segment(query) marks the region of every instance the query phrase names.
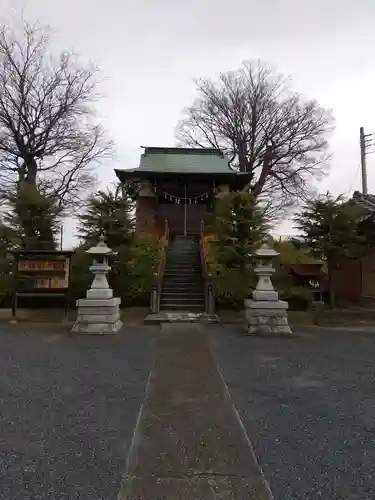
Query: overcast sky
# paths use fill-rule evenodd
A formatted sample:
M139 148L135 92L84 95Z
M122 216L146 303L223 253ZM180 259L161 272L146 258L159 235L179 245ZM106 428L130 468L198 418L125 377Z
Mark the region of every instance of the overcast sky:
M364 126L367 132L375 131L375 0L260 0L192 0L180 3L174 0L0 0L0 12L4 21L11 22L18 18L23 9L25 19L51 25L56 33L54 41L56 50L73 49L80 53L83 59L91 60L100 66L106 78L104 88L107 98L101 105L100 111L109 134L116 141L118 158L115 165L125 168L138 166L141 145L174 145L175 127L183 109L195 96L194 78L202 76L215 77L219 72L238 68L244 59L259 58L271 61L284 73L291 76L295 90L319 100L322 105L333 109L337 124L336 131L331 141L333 157L330 175L321 184L321 191L329 190L335 193L349 193L360 186L359 126ZM368 159L368 190L375 193L375 156ZM102 166L99 173L103 185L114 181L113 164ZM73 225L69 224L66 230L66 244L72 243ZM291 225L286 222L280 232L288 234Z

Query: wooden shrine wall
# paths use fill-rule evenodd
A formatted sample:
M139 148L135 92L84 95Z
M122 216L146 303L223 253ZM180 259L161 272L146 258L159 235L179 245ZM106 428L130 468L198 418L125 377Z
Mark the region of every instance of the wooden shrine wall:
M149 195L145 192L137 198L136 209L136 230L160 236L164 234L166 219L168 222L170 232L176 234L184 234L184 221L186 212L186 228L187 234L196 235L200 235L201 221L203 220L207 226L212 210L213 182L187 182L181 178L172 182L167 180L159 181L153 188L149 185Z
M184 212L185 208L183 203L178 204L172 203L162 203L158 204L156 198L146 197L141 197L137 199L136 208L136 230L159 236L164 236L165 220L167 220L170 231L175 234L183 234L184 230ZM211 210L207 203L197 203L195 204L186 204L186 224L187 234L198 235L200 234L201 221L203 220L207 229Z

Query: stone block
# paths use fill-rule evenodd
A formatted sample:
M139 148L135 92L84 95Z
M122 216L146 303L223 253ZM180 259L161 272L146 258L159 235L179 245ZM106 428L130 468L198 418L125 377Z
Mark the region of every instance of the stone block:
M277 335L289 335L292 333L288 323L287 317L275 316L269 316L265 317L257 316L259 317L250 318L247 325L247 333L255 335L264 335L268 334Z
M287 310L285 309L252 309L248 308L245 312L248 317L256 317L260 316L267 317L272 316L270 317L276 316L287 317Z
M280 336L278 335L287 336L292 335L292 332L289 326L281 326L261 325L263 326L258 325L256 326L252 325L248 325L247 332L249 335Z
M283 326L288 325L288 322L287 317L279 316L256 316L248 318L248 324L253 326L260 325L270 325Z
M109 334L118 332L122 325L120 318L120 311L119 307L121 302L120 298L86 298L77 300L78 310L77 320L71 332L86 334Z
M108 323L104 322L102 323L94 322L96 323L84 322L77 322L73 327L72 332L84 334L95 334L99 335L112 334L116 333L120 330L123 325L122 320L118 320L113 323Z
M244 304L246 309L267 309L271 310L274 309L280 310L278 309L288 309L288 303L285 301L277 300L279 301L256 301L249 299L245 299Z
M246 330L248 334L255 335L289 335L292 333L288 323L288 318L287 313L288 303L283 301L271 302L273 301L261 301L245 300L245 314L247 323Z
M86 315L92 315L90 314L99 315L110 315L114 313L115 311L120 314L120 310L119 305L114 305L116 306L90 307L80 306L79 309L79 314Z
M81 309L78 313L77 321L80 323L80 322L93 324L96 323L113 323L120 319L120 315L119 311L115 312L114 313L105 315L101 314L96 314L95 311L91 313L87 314L82 314L82 313Z
M87 299L109 299L113 297L113 293L112 289L97 289L93 288L89 290L88 290L86 294Z
M277 301L279 300L279 296L278 292L274 291L256 290L255 289L252 293L253 300L258 301Z
M79 307L111 307L122 304L121 303L121 298L112 298L114 297L107 299L90 299L86 298L78 299L75 304Z

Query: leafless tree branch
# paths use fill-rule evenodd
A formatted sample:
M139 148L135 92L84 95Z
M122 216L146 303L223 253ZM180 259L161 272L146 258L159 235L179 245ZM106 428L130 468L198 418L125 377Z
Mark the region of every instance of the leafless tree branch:
M314 100L306 100L299 94L291 92L289 80L262 61L246 61L238 71L221 74L218 81L200 79L197 83L198 97L192 105L185 110L185 116L178 125L177 136L181 143L195 147L213 147L221 149L228 155L232 168L252 174L249 189L257 196L267 192L285 206L308 195L312 180L324 174L329 161L327 135L333 128L333 119L331 113L323 108Z
M80 65L77 56L72 53L63 53L57 59L49 51L50 36L47 29L25 24L20 34L4 26L0 27L0 195L5 194L8 188L16 182L24 182L42 189L46 195L56 197L60 213L65 213L73 208L95 181L94 167L112 152L112 143L106 139L102 127L97 123L93 109L97 97L98 71L94 66L84 67Z

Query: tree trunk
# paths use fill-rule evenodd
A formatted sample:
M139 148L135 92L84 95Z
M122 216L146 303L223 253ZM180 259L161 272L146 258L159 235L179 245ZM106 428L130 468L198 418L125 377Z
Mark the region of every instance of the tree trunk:
M29 158L25 161L26 169L26 173L25 182L29 185L36 186L37 170L37 164L34 158Z

